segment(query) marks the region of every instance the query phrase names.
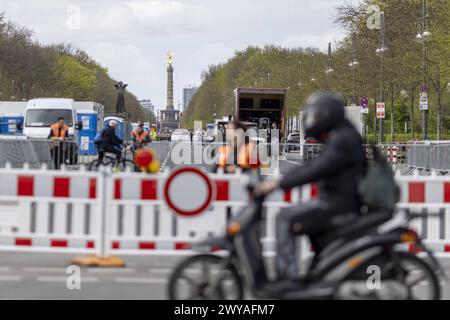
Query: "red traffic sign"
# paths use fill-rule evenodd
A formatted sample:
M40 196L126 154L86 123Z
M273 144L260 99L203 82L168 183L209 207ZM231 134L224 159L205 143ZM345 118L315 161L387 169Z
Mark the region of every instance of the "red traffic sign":
M377 103L376 108L376 115L377 119L385 119L385 103Z
M215 189L213 188L213 184L209 178L201 169L194 167L181 167L183 168L176 169L170 174L164 186L163 195L166 203L170 210L179 215L184 216L195 216L200 214L209 208L214 198Z

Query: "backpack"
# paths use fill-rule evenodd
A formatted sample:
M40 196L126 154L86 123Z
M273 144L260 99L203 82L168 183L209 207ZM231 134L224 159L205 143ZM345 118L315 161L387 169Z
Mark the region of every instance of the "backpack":
M103 139L103 135L106 129L107 129L106 127L104 128L98 133L97 134L94 138L93 142L95 143L93 144L97 144L101 143L102 139Z
M366 174L360 182L359 187L359 194L362 205L368 212L381 211L385 211L393 213L396 204L399 200L400 196L400 190L394 179L394 172L382 153L374 146L372 148L374 161L368 164Z

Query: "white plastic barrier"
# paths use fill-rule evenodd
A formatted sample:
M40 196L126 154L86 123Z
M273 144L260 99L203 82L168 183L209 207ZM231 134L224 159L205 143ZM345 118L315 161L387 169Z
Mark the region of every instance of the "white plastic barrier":
M44 169L38 170L16 169L6 168L0 170L0 243L0 250L45 251L99 253L102 219L101 212L103 195L102 191L103 177L97 174L80 171L76 172L58 172Z
M209 236L222 235L231 216L249 203L250 199L243 182L244 174L210 174L206 177L211 183L213 191L213 201L198 215L189 217L172 214L165 197L165 188L171 172L149 175L128 172L114 174L106 172L60 171L20 169L0 169L0 250L19 250L94 253L101 255L116 254L138 254L173 253L186 251L192 244ZM424 219L413 222L413 226L437 252L450 253L450 179L445 177L427 176L396 176L402 191L399 206L424 213ZM303 201L309 201L318 194L316 185L312 184L287 192L276 192L267 199L262 241L266 255L274 254L275 244L275 219L281 208ZM180 190L175 190L174 195L190 198L192 187L189 183L181 186ZM440 212L438 217L427 217L427 212Z
M164 198L163 189L170 173L166 172L158 175L148 176L132 173L122 173L114 175L109 192L112 198L108 200L109 240L111 244L110 251L119 254L145 254L170 250L174 251L189 249L191 244L210 236L217 236L223 234L230 216L249 202L249 195L242 182L242 175L238 174L229 175L219 174L212 174L208 175L214 187L214 202L199 215L186 217L172 214ZM268 215L278 212L280 208L291 204L295 199L299 197L299 193L291 192L277 192L267 200ZM189 190L180 190L179 196L186 196ZM267 225L272 228L273 222Z

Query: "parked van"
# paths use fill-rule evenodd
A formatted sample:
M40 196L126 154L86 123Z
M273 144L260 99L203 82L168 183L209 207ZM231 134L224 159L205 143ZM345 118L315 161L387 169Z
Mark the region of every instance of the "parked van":
M69 128L69 139L72 143L69 145L68 154L70 154L69 160L70 164L76 164L78 160L78 147L79 135L78 131L82 129L82 123L77 121L77 113L74 107L74 99L50 98L41 98L28 101L26 109L23 127L23 133L27 138L36 139L47 139L50 133L50 127L55 123L59 117L64 117L66 123Z

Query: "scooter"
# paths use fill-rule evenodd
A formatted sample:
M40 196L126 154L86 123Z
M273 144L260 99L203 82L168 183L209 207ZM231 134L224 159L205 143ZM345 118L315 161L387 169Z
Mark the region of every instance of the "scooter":
M435 300L440 298L440 288L437 274L443 272L432 252L426 248L415 231L408 228L409 222L419 216L403 209L395 214L388 212L371 213L355 219L354 214L336 221L333 230L323 238L317 247L305 275L293 280L270 281L266 269L261 242L260 225L263 219L264 195L254 195L251 203L232 219L228 226L225 237L209 239L197 244L193 249L200 251L212 248L218 253L205 252L189 257L178 264L171 275L168 288L168 298L174 300L214 299L223 300L240 300L244 298L244 291L250 291L254 298L271 299L425 299ZM407 252L400 247L406 244L414 244L415 248L421 250L429 259L425 260L415 254ZM248 189L251 193L255 186L249 183Z

